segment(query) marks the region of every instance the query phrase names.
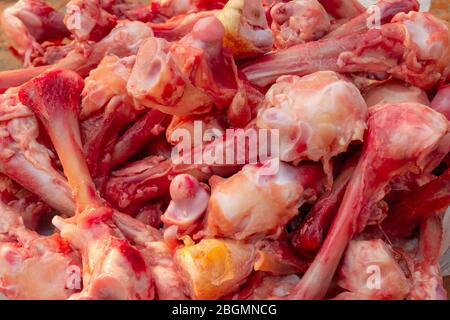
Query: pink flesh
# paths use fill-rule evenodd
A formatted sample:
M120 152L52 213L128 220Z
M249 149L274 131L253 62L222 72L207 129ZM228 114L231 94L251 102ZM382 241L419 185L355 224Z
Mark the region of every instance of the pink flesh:
M107 35L115 26L117 22L117 17L106 10L102 6L102 2L89 1L83 0L71 0L66 5L66 13L64 21L67 27L78 41L99 41Z
M352 18L365 11L364 5L363 7L358 0L319 0L319 1L329 13L338 19L345 18Z
M445 115L448 120L450 121L450 84L448 84L440 88L438 92L434 98L431 103L431 107Z
M84 122L87 126L82 126L85 139L83 148L89 169L98 189L102 190L109 174L111 154L120 131L124 125L132 121L135 117L135 111L119 98L117 100L113 97L105 108L105 110L100 119L95 117Z
M408 13L410 11L414 11L418 10L419 6L418 2L415 0L381 0L376 5L380 11L380 21L382 24L391 22L390 21L397 13L402 12ZM359 32L364 32L368 30L368 20L373 13L366 10L366 11L355 17L335 30L326 35L325 38L335 38L347 34Z
M195 13L184 15L177 16L162 23L151 23L151 26L154 32L156 37L164 38L169 41L175 41L180 39L189 33L192 29L196 23L198 21L203 18L213 16L217 11L205 11L203 12Z
M8 89L12 87L16 87L37 76L43 72L49 69L49 66L43 66L39 67L34 67L23 69L7 71L0 72L0 93L2 93Z
M308 270L292 294L293 299L320 299L325 296L346 246L355 233L360 232L366 223L367 217L361 216L363 209L371 206L383 198L386 186L393 177L404 174L411 170L425 170L431 165L436 166L444 156L437 151L441 137L448 133L448 124L442 116L425 106L405 103L396 105L386 105L374 111L368 121L369 128L364 141L364 149L356 169L350 181L339 210L322 247ZM422 129L417 129L417 124L421 124L422 128L433 130L436 125L436 121L440 123L440 127L428 142L425 135L421 141L422 145L416 143L405 146L403 142L391 137L398 135L397 130L405 130L412 139L417 139ZM398 156L398 149L403 150L403 156ZM419 130L415 135L413 130Z
M114 147L111 157L111 167L114 167L124 162L155 137L158 136L165 126L166 120L169 118L165 114L157 110L150 110L135 123L119 138Z
M90 71L96 67L107 53L114 54L120 57L135 55L138 47L135 43L129 44L124 42L125 34L128 41L139 39L144 39L151 36L151 29L145 24L138 22L124 22L124 25L119 25L109 33L110 34L91 47L87 56L83 53L76 50L72 51L54 65L50 66L46 66L10 71L6 71L0 72L0 92L4 92L7 88L19 86L48 70L60 68L72 70L78 73L83 77L88 75ZM121 37L117 36L122 33Z
M303 75L321 70L379 75L384 79L390 75L423 89L430 89L437 83L445 79L450 58L449 50L450 42L450 30L447 24L427 13L418 13L413 11L408 14L400 13L395 16L392 23L382 25L380 29L373 28L365 32L349 34L333 38L297 45L284 50L279 50L243 65L241 70L253 84L263 87L274 82L279 76L288 74ZM433 43L431 48L428 43Z
M437 215L434 215L423 221L420 227L420 234L418 251L415 258L414 264L413 281L413 285L409 299L416 300L447 300L447 294L440 274L439 265L440 251L442 239L442 224L441 217Z
M139 251L126 241L115 235L112 228L105 222L114 215L120 215L104 205L104 201L98 196L82 151L78 119L80 103L79 99L84 83L81 77L73 71L56 69L32 80L22 87L19 93L21 102L31 107L39 117L48 131L62 164L72 190L77 207L77 215L67 222L58 217L52 221L71 242L76 247L83 252L85 272L92 276L85 284L81 296L99 299L110 298L122 299L139 297L143 299L153 298L153 284L147 273L147 268L144 260ZM92 259L96 261L94 266ZM139 285L140 281L144 283Z
M413 190L397 199L390 207L390 211L388 217L382 222L382 228L388 235L396 237L407 237L411 235L415 228L435 214L440 213L450 206L450 169L447 169L443 174L436 179L423 186Z
M324 240L341 202L343 198L347 187L355 168L360 155L359 152L349 159L340 172L339 176L334 180L332 189L319 198L299 227L295 230L291 239L291 243L297 252L306 257L310 257L318 252Z
M224 150L221 148L226 148L235 147L229 142L233 141L236 143L239 132L232 134L195 148L190 153L179 159L181 164L174 164L171 159L159 156L150 156L141 160L130 164L122 169L112 172L111 177L106 185L105 198L111 203L123 211L130 212L136 212L140 207L156 197L158 197L168 192L171 179L177 174L186 173L190 173L200 180L205 181L211 177L216 171L222 174L230 175L238 171L244 163L209 165L205 164L197 165L185 163L193 163L194 155L203 155L214 150ZM236 159L243 159L245 163L248 162L248 150L234 150L233 148ZM307 179L306 183L313 181L317 182L317 175L312 177L308 175L304 178ZM228 139L224 143L222 139Z
M46 4L43 0L22 0L4 10L0 15L0 22L6 38L10 44L11 51L17 56L23 59L24 66L27 67L32 65L36 65L45 53L45 47L52 43L57 44L61 43L63 39L71 35L63 23L64 15Z
M180 174L175 176L170 185L170 194L172 199L162 219L165 224L178 226L180 231L186 230L195 225L195 222L200 219L202 215L206 210L208 205L209 195L207 191L201 186L196 178L188 174Z
M277 78L288 73L302 76L323 70L340 71L336 61L341 52L353 50L358 40L364 37L361 35L350 35L338 39L326 40L321 40L298 45L282 50L270 53L247 64L244 64L241 70L246 76L249 81L257 86L264 87L276 81Z
M215 42L220 40L224 37L225 30L221 22L213 17L210 17L199 20L194 26L192 30L192 36L202 41L209 42Z
M72 190L76 190L75 199L79 210L83 211L92 201L96 201L95 190L94 186L90 177L89 170L85 162L83 153L80 146L81 142L78 125L79 105L79 100L84 83L81 77L75 73L70 71L65 71L56 69L34 79L23 86L19 93L19 97L22 102L27 105L39 116L51 138L65 169L65 173L71 186Z

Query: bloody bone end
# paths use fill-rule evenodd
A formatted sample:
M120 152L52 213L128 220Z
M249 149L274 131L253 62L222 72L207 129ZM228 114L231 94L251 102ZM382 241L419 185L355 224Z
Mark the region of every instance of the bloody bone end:
M69 111L78 117L80 103L80 98L84 85L83 79L76 73L69 70L57 69L48 72L35 78L22 86L19 92L19 97L20 101L31 108L34 112L38 114L46 126L48 122L54 121L55 117L64 115Z

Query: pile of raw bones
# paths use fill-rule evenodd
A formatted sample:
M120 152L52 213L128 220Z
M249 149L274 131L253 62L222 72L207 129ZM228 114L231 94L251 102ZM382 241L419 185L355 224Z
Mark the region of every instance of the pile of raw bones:
M70 0L62 14L40 0L21 0L1 13L0 23L13 53L23 61L24 69L0 72L0 293L6 299L446 299L442 271L449 266L449 259L440 259L448 249L450 222L444 213L450 203L450 30L448 24L429 13L418 12L417 0L382 0L367 9L356 0L155 0L145 4L123 0Z

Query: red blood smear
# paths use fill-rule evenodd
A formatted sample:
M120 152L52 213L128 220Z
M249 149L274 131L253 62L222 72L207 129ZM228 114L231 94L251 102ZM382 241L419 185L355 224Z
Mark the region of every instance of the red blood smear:
M54 234L56 235L50 236L55 239L56 239L58 246L58 252L64 254L68 254L73 251L73 250L69 242L63 239L58 235Z
M444 210L450 205L450 169L447 169L441 176L427 184L401 197L398 201L390 206L389 215L382 225L384 230L387 234L402 237L406 237L410 235L419 224L434 214Z
M306 150L307 146L305 142L303 141L297 145L296 146L295 150L297 153L301 153Z
M300 254L305 257L310 257L315 255L318 251L334 218L337 211L344 196L347 185L353 171L354 166L350 166L350 168L342 172L341 176L336 180L331 191L321 197L315 204L306 218L294 232L291 241L293 248Z
M118 239L114 239L113 244L114 246L118 248L120 252L128 261L136 274L139 274L146 271L146 267L145 262L139 251L130 245L126 240Z
M102 208L100 209L99 209L93 213L88 215L86 218L85 222L87 226L91 226L105 221L111 218L112 216L112 210L107 208Z

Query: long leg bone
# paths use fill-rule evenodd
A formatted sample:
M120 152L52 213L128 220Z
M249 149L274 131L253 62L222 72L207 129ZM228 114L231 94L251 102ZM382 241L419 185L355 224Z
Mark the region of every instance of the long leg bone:
M450 31L447 24L428 13L411 12L407 15L402 13L396 15L391 23L382 25L380 29L371 29L364 33L351 34L331 39L327 39L294 46L287 49L270 53L243 66L242 70L250 82L263 87L273 83L279 76L289 74L303 75L322 70L331 70L341 72L387 74L405 81L421 88L428 89L440 81L445 80L449 73L448 68L450 57Z
M413 286L409 298L413 300L447 300L447 293L444 287L439 265L440 252L442 237L442 224L441 217L434 215L423 221L420 227L420 234L418 251L414 260L413 281Z
M83 76L87 76L91 70L95 68L106 55L111 54L120 57L127 57L136 54L141 42L145 39L153 36L153 32L147 24L137 21L122 21L104 38L85 51L76 48L69 53L62 59L58 61L55 65L24 69L15 71L0 72L0 92L5 90L10 87L16 87L35 77L45 71L50 69L61 68L73 70Z
M62 237L68 239L74 247L78 248L82 252L84 273L83 290L80 294L79 298L110 299L153 299L153 283L144 260L139 251L122 238L120 232L112 228L108 222L114 214L113 210L105 206L104 202L97 194L82 152L78 120L79 108L79 98L84 85L81 77L72 71L56 69L34 79L22 87L19 93L20 100L34 110L45 126L59 156L74 197L77 207L77 213L74 218L67 220L56 217L53 222L61 232Z
M75 211L70 191L67 187L64 177L53 167L51 158L52 152L43 145L37 141L39 133L38 123L31 110L20 102L18 98L16 89L11 89L0 97L0 125L3 133L0 139L0 143L2 151L0 157L0 171L20 184L24 187L37 195L52 207L67 216L72 216Z
M368 121L368 130L365 137L362 155L350 181L343 200L323 245L310 267L292 294L292 298L299 299L318 299L323 298L327 291L343 253L352 236L363 229L367 221L367 213L371 207L384 197L388 184L392 178L413 171L430 171L438 164L449 150L449 141L445 138L449 133L449 123L442 115L423 105L405 103L396 105L385 105L373 110Z
M369 27L373 27L370 22L384 24L389 23L394 16L398 13L403 12L407 13L411 11L416 11L420 8L417 0L379 0L375 6L368 9L363 13L345 23L335 30L326 35L325 38L335 38L344 35L359 32L363 32L367 31ZM374 19L380 19L378 21Z

